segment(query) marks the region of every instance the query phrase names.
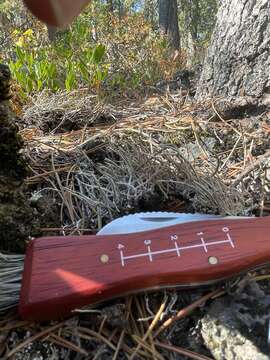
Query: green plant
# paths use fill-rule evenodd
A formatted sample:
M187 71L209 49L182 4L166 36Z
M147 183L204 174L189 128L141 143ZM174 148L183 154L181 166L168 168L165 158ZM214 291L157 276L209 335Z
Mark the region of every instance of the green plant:
M45 88L48 88L56 91L59 87L57 80L57 67L55 63L49 62L46 55L46 51L41 51L38 53L31 51L25 51L22 47L17 46L15 50L15 54L16 58L14 61L9 61L9 65L13 76L18 82L25 93L30 93L36 91L40 91Z
M74 22L70 28L57 34L55 41L50 43L47 36L46 28L39 22L32 18L18 27L11 16L8 29L10 35L5 52L0 53L1 58L9 63L12 73L12 77L17 81L25 96L46 89L53 91L64 89L68 91L81 87L85 87L97 92L105 88L112 94L115 88L124 91L128 88L138 89L146 84L151 85L163 78L170 78L176 70L182 67L184 62L182 54L175 60L168 56L168 47L165 41L159 35L158 31L153 30L153 24L146 19L142 11L137 11L127 2L125 6L130 8L122 15L109 12L105 2L93 0L87 9ZM25 13L18 0L13 0L16 5L16 16L25 19ZM15 7L11 7L8 11L12 12ZM26 28L25 24L30 24L30 28Z
M68 40L72 40L72 36L69 33L60 40L58 44L52 45L48 44L42 48L38 47L35 43L33 33L30 29L22 33L18 31L14 32L16 39L16 46L14 50L14 60L9 60L9 65L13 76L19 83L23 91L27 94L45 89L49 89L53 91L63 88L69 92L80 85L95 86L100 86L100 84L106 77L108 71L106 66L101 65L105 54L105 46L98 44L92 48L88 47L79 52L66 45ZM86 31L83 27L77 27L83 34L82 39L84 39Z

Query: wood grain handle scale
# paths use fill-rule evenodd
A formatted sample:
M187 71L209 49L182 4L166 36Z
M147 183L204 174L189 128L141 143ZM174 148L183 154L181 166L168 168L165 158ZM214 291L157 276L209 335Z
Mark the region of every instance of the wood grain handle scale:
M24 319L39 320L55 319L67 315L73 310L89 304L93 304L129 293L162 287L200 285L226 279L270 262L270 217L263 218L231 219L202 221L171 226L166 228L131 234L98 236L80 236L39 238L32 241L27 250L19 308L19 312Z

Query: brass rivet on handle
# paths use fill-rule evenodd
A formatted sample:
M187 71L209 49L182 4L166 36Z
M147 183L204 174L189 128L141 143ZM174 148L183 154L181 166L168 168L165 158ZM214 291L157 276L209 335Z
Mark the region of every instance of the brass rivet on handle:
M217 257L213 256L210 256L208 259L209 264L212 265L217 265L219 261Z
M107 254L103 254L102 256L101 254L100 261L105 264L106 262L107 264L109 260L109 256Z

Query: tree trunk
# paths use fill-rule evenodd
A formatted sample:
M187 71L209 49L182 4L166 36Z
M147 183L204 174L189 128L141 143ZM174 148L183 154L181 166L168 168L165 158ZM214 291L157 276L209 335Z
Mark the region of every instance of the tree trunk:
M107 5L109 13L111 13L112 14L114 10L114 7L113 0L107 0Z
M18 128L16 124L16 117L10 110L8 101L9 95L10 72L8 67L1 64L0 67L0 164L0 235L0 251L4 250L13 251L23 251L25 242L34 231L36 224L36 217L34 214L34 210L30 205L25 196L23 183L27 173L27 167L22 156L21 151L23 145L22 140L18 133Z
M118 0L117 4L118 10L118 16L120 20L124 17L125 13L125 7L123 1L124 0Z
M144 15L146 20L150 22L153 28L156 28L157 24L157 19L156 15L157 15L156 1L154 0L145 0L144 3Z
M163 36L167 36L170 45L174 50L178 50L180 47L180 38L178 20L178 13L177 0L159 0L159 23L160 31Z
M187 39L187 67L192 67L192 66L194 63L196 50L195 49L196 43L195 43L191 32L189 31L188 30Z
M249 96L259 98L269 97L270 91L270 58L269 54L270 38L270 0L220 0L220 5L217 17L217 21L208 52L205 59L204 66L202 74L197 91L197 99L201 99L206 97L223 96Z
M50 42L53 42L55 40L57 33L58 29L57 28L53 26L47 25L48 39L49 37Z

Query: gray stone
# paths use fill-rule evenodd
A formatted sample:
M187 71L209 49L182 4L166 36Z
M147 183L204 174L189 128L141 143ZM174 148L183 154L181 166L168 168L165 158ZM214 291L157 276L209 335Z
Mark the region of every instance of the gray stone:
M233 294L214 301L201 321L201 334L204 340L205 345L209 349L216 360L265 360L270 359L267 342L270 305L270 296L263 291L256 283L251 283L238 293Z

